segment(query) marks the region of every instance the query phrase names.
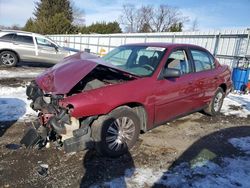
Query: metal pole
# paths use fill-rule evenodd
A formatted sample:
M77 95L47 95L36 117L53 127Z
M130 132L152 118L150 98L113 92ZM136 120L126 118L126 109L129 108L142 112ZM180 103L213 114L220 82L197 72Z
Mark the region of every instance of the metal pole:
M108 51L110 51L111 39L111 35L109 35L109 42L108 47Z
M75 41L76 37L74 34L74 48L75 50L75 45L76 39Z
M172 43L175 43L175 32L172 39Z
M212 54L216 57L217 56L218 48L221 36L221 34L220 32L217 36L216 34L216 39L214 49L214 54Z
M127 39L127 35L125 35L124 44L126 44Z
M80 34L80 51L82 51L82 34Z
M99 41L100 37L98 35L97 48L97 55L99 52Z
M144 39L144 43L148 42L147 41L147 34L146 34Z
M247 57L248 53L247 55L248 52L250 40L250 28L247 28L248 33L247 40L247 44L246 48L245 57ZM250 54L249 55L250 57Z
M90 36L88 36L87 40L88 38L87 44L88 42L88 50L89 48L90 44L89 46L90 40Z

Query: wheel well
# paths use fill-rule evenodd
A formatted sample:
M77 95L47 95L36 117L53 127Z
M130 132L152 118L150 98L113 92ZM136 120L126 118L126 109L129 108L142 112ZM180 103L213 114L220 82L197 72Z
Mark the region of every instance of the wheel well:
M0 53L4 51L9 51L14 53L17 57L18 63L20 60L19 54L15 51L10 49L2 49L1 48Z
M226 83L225 85L224 83L220 85L221 86L218 86L222 88L225 93L227 89Z
M142 132L146 132L147 130L147 114L145 109L143 105L139 103L126 103L128 104L124 104L123 106L127 106L131 108L132 108L139 118L141 123L140 128L140 129Z

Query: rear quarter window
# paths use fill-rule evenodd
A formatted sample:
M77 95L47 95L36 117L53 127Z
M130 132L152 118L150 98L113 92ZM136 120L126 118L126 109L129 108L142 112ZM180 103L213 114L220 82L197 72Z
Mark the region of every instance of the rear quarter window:
M0 37L1 40L10 41L11 41L13 37L15 34L11 33L12 34L6 34Z

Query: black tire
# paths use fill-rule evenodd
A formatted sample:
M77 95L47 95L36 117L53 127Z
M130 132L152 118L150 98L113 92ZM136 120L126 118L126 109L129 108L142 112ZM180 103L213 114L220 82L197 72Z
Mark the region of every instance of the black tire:
M91 127L92 131L92 137L95 143L95 147L98 152L102 155L110 157L117 157L126 153L130 149L134 146L139 136L140 128L140 122L139 118L131 108L124 106L116 109L107 115L101 116L96 120L93 123Z
M0 64L6 67L12 67L16 66L17 62L18 62L18 58L16 54L14 52L8 51L4 51L0 53Z
M222 88L219 87L216 91L214 96L208 106L204 110L205 113L212 116L215 116L219 114L225 97L225 94Z

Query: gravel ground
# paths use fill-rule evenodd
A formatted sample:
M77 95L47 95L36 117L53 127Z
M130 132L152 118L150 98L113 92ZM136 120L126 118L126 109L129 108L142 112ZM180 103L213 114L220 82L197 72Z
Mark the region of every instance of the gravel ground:
M202 154L202 158L220 164L222 158L237 157L246 155L241 150L232 146L228 141L230 139L250 136L250 116L244 117L235 116L235 115L226 116L222 114L216 117L210 117L199 113L195 113L190 115L158 127L144 134L141 134L136 146L126 155L116 158L107 158L99 156L94 150L88 150L75 153L67 154L53 145L49 148L44 148L39 151L25 148L19 146L19 142L27 125L33 121L33 117L23 119L16 121L0 121L0 187L89 187L91 186L98 187L170 187L159 183L166 177L162 175L180 164L186 162L190 164L196 163L199 159L199 155ZM30 76L10 77L5 76L0 79L0 87L17 87L24 86L34 77ZM41 65L33 66L28 66L25 64L15 68L8 69L0 68L0 71L4 70L16 72L21 70L33 72L39 72L47 68ZM41 165L48 164L48 170L41 173ZM233 182L232 185L241 186L238 184ZM145 176L136 176L143 173ZM136 178L130 180L132 176Z

